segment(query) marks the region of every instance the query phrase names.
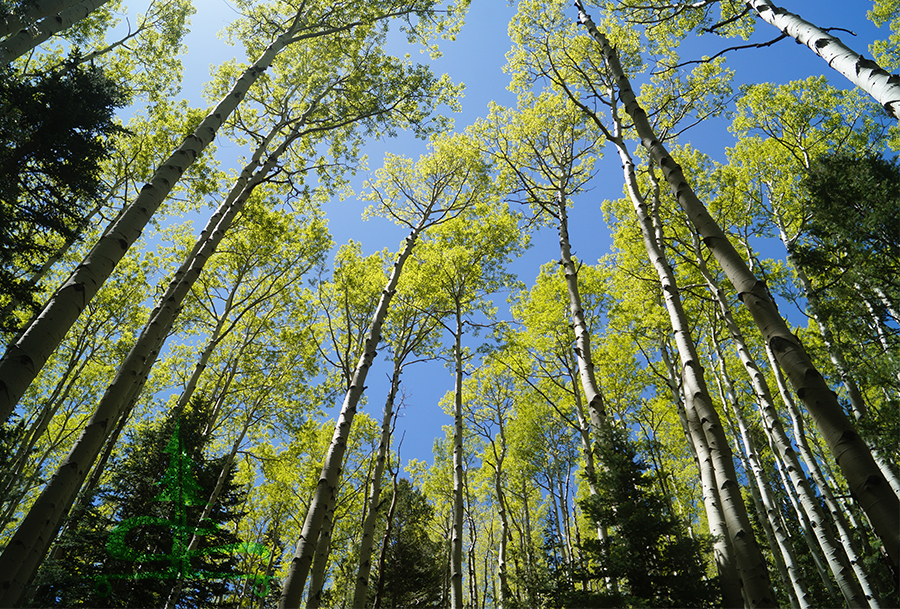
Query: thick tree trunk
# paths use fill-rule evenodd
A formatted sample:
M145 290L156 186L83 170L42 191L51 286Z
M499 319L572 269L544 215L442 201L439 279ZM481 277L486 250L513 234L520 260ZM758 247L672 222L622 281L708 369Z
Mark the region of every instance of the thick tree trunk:
M28 27L35 21L43 18L66 10L78 3L78 0L44 0L33 3L24 13L20 15L9 13L0 18L0 37L6 37L13 33Z
M396 394L398 390L403 366L399 357L395 353L394 368L389 391L384 408L380 440L370 484L366 514L363 524L361 542L359 552L359 565L351 608L365 608L367 595L369 590L369 578L371 570L371 557L374 544L375 527L381 492L381 480L384 474L386 460L390 446L392 429L391 425Z
M189 166L195 161L214 138L219 128L235 109L250 88L284 47L298 39L297 33L303 23L299 15L290 29L271 43L251 67L246 70L229 92L181 145L159 168L149 183L144 186L136 199L126 208L106 231L84 260L49 301L35 320L0 360L0 421L7 421L16 405L87 304L91 300L133 243L138 239L144 227ZM243 173L239 180L249 181L251 176ZM243 186L240 182L236 189L239 193Z
M813 492L800 464L798 457L781 423L769 386L750 353L740 329L733 317L724 293L709 270L702 255L699 239L694 235L694 249L698 263L698 268L719 308L719 314L724 321L733 341L740 359L751 381L767 437L774 451L786 465L787 472L801 504L815 532L817 540L846 602L852 607L864 606L867 601L874 608L878 606L864 573L857 571L859 586L852 575L855 553L845 553L838 544L832 533L818 499ZM719 357L724 368L724 360L719 352ZM716 344L717 353L720 347Z
M85 0L55 15L46 17L32 27L27 27L0 43L0 65L8 65L16 59L44 42L54 35L70 27L110 1L108 0ZM57 4L64 4L62 1Z
M279 603L279 609L298 608L302 596L329 500L336 492L350 430L359 400L365 388L364 384L368 371L374 360L381 337L381 330L403 268L413 249L421 232L427 224L434 205L433 201L427 205L420 221L412 230L405 242L405 246L395 262L392 272L375 311L363 353L357 365L349 388L345 396L341 411L336 423L332 441L327 451L324 464L313 499L310 505L284 585Z
M326 582L325 574L331 548L331 544L335 521L335 513L337 497L335 493L330 500L316 546L316 550L310 574L310 588L307 600L306 609L318 609L321 603L324 586Z
M844 356L838 347L830 328L820 311L820 306L817 292L803 269L797 261L793 248L793 240L788 238L783 221L776 209L775 220L779 230L779 236L786 248L788 260L794 269L808 303L810 313L817 325L830 358L847 391L851 409L855 418L859 420L868 415L868 406ZM870 448L873 459L893 491L896 497L900 497L900 479L879 451Z
M807 47L827 62L829 66L836 70L880 103L887 113L896 119L900 119L900 76L890 74L873 61L865 58L842 43L840 39L810 23L796 15L776 6L768 0L746 0L746 4L756 12L760 18Z
M580 19L601 47L608 66L615 80L627 114L631 117L642 144L655 164L660 167L672 192L732 283L791 382L811 413L851 488L869 518L895 566L900 565L900 500L891 488L866 445L844 413L834 394L813 364L797 338L791 333L781 316L765 284L756 278L692 189L682 171L655 134L645 112L638 103L629 80L622 69L616 52L584 12L580 10ZM757 601L769 603L775 600L763 594ZM766 578L759 569L760 583ZM760 591L770 587L761 584Z

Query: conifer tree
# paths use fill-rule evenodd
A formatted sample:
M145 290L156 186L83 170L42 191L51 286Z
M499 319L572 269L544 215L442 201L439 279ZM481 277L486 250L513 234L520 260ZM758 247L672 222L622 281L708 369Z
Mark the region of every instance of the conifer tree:
M117 476L99 489L79 514L74 512L58 543L61 551L46 561L38 575L32 605L40 606L162 607L175 581L184 579L180 607L229 606L228 597L248 579L264 594L265 582L248 578L237 570L237 553L263 550L241 543L225 526L241 518L237 509L245 493L230 477L207 521L197 522L222 469L221 460L203 457L203 434L206 410L197 400L179 416L173 415L155 427L145 428L135 433L114 466ZM202 539L196 550L187 553L187 545L196 533Z

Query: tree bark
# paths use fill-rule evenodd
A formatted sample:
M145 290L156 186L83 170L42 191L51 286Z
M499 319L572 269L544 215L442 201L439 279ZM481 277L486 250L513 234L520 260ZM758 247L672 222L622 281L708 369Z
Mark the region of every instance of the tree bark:
M389 392L385 403L382 422L382 431L371 480L368 498L368 505L362 529L362 537L359 552L359 565L351 608L355 609L365 607L369 586L369 578L371 570L371 557L374 544L375 526L381 491L381 480L384 473L385 464L390 445L392 429L391 424L396 394L398 390L403 366L402 362L395 354L394 367Z
M66 10L78 3L78 0L46 0L37 2L32 5L21 15L9 13L0 18L0 37L5 37L29 26L31 22Z
M0 43L0 65L8 65L16 59L44 42L54 35L70 27L110 1L108 0L85 0L55 15L46 17L32 27L26 27ZM65 2L57 2L62 6Z
M601 47L608 66L615 80L626 111L633 121L642 145L656 165L660 167L673 194L723 269L756 323L800 397L813 417L857 499L868 516L895 566L900 565L900 500L891 488L866 445L844 413L836 397L814 365L798 340L790 331L781 317L765 284L756 278L692 189L681 169L655 135L645 112L638 103L629 80L622 69L615 51L586 14L580 10L580 19ZM758 601L770 603L774 600L769 596Z
M159 167L149 183L144 186L138 196L107 229L85 259L52 297L35 320L0 360L0 421L8 420L16 405L87 304L91 300L133 243L137 240L147 223L185 171L212 141L221 125L232 113L251 87L285 46L299 39L297 34L303 22L299 14L290 29L271 43L253 65L244 72L229 92L172 155ZM242 174L239 180L249 181L251 176Z
M365 388L364 384L369 368L374 360L381 337L381 330L404 265L410 256L420 234L427 224L435 203L432 199L426 208L419 223L414 227L405 241L405 246L395 262L392 272L375 311L363 353L357 365L349 388L345 396L341 411L336 423L332 441L327 451L323 468L298 541L294 557L291 562L279 602L279 609L298 608L306 582L329 500L336 492L350 430L359 400Z
M842 43L840 39L810 23L796 15L776 6L770 0L746 0L746 4L756 12L760 18L807 47L827 62L829 66L839 72L881 104L887 113L896 119L900 119L900 77L895 74L890 74L873 61L865 58Z
M454 440L453 463L453 511L451 544L450 609L463 609L463 600L462 582L463 578L462 563L463 528L463 488L464 484L463 453L462 393L463 367L461 347L462 325L462 320L459 300L457 298L455 311L456 323L454 338L455 386L454 397Z

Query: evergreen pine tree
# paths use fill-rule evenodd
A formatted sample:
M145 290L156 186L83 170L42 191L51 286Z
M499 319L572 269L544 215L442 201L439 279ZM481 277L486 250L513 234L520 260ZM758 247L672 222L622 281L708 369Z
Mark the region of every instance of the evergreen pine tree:
M598 464L596 478L598 493L582 501L581 506L590 519L608 528L610 532L608 541L591 540L584 543L582 548L588 567L587 577L603 582L612 577L618 584L618 591L608 590L598 593L569 593L566 606L621 607L714 607L718 604L717 583L706 576L706 568L702 557L704 550L703 543L684 534L684 526L668 512L665 500L652 489L653 479L646 473L647 467L638 455L636 446L621 430L610 429L595 448Z
M202 432L206 410L196 401L191 408L153 428L144 428L133 434L122 455L110 466L117 472L115 478L101 487L79 513L73 513L58 543L61 551L43 564L36 581L37 591L32 603L37 606L104 607L162 607L179 578L185 580L178 607L235 606L230 599L243 584L235 553L243 548L238 539L226 527L242 517L236 510L245 492L229 477L209 518L201 524L200 516L222 470L222 459L204 458ZM200 536L196 550L185 552L193 535Z

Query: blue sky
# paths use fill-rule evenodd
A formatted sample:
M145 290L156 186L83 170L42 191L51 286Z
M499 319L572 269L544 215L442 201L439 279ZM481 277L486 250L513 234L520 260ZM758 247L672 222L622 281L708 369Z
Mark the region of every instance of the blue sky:
M509 79L503 72L505 54L511 46L506 29L515 9L502 0L474 0L465 25L455 42L443 42L443 57L433 63L435 72L448 72L455 82L465 82L466 89L462 112L454 116L457 129L462 129L484 115L489 101L514 106L515 97L505 89ZM437 402L453 385L452 372L438 362L411 367L407 373L406 406L397 433L406 432L403 449L403 459L416 458L430 461L432 442L452 420L439 409ZM774 81L780 83L826 73L835 86L847 88L851 85L805 47L786 39L769 48L738 51L728 54L728 64L736 73L736 84ZM209 67L243 52L225 45L215 35L238 15L228 0L199 0L186 46L184 95L195 105L201 105L200 90L209 77ZM577 198L570 216L571 238L576 256L590 262L609 252L609 232L599 211L602 200L622 196L621 170L616 155L609 151L599 165L593 189ZM782 0L781 5L822 27L839 27L855 31L857 36L838 33L845 43L861 52L880 34L864 15L871 6L870 1ZM381 219L361 220L364 204L350 199L327 206L326 211L334 240L338 246L351 239L361 242L365 255L387 247L395 251L406 232ZM725 161L724 149L734 143L726 118L702 123L682 137L681 143L689 142L715 159ZM559 257L557 236L547 229L534 237L532 249L513 266L520 279L530 285L542 264ZM396 139L371 142L366 150L372 171L379 166L385 152L416 157L425 151L425 144L406 135ZM370 404L365 408L377 421L387 388L388 366L380 359L369 373L367 396ZM707 35L689 44L682 53L685 59L698 58L738 43ZM219 142L223 167L239 167L236 148L225 142ZM768 40L777 34L773 27L760 21L754 41ZM339 403L326 410L336 415ZM573 19L578 15L573 7L570 12Z

